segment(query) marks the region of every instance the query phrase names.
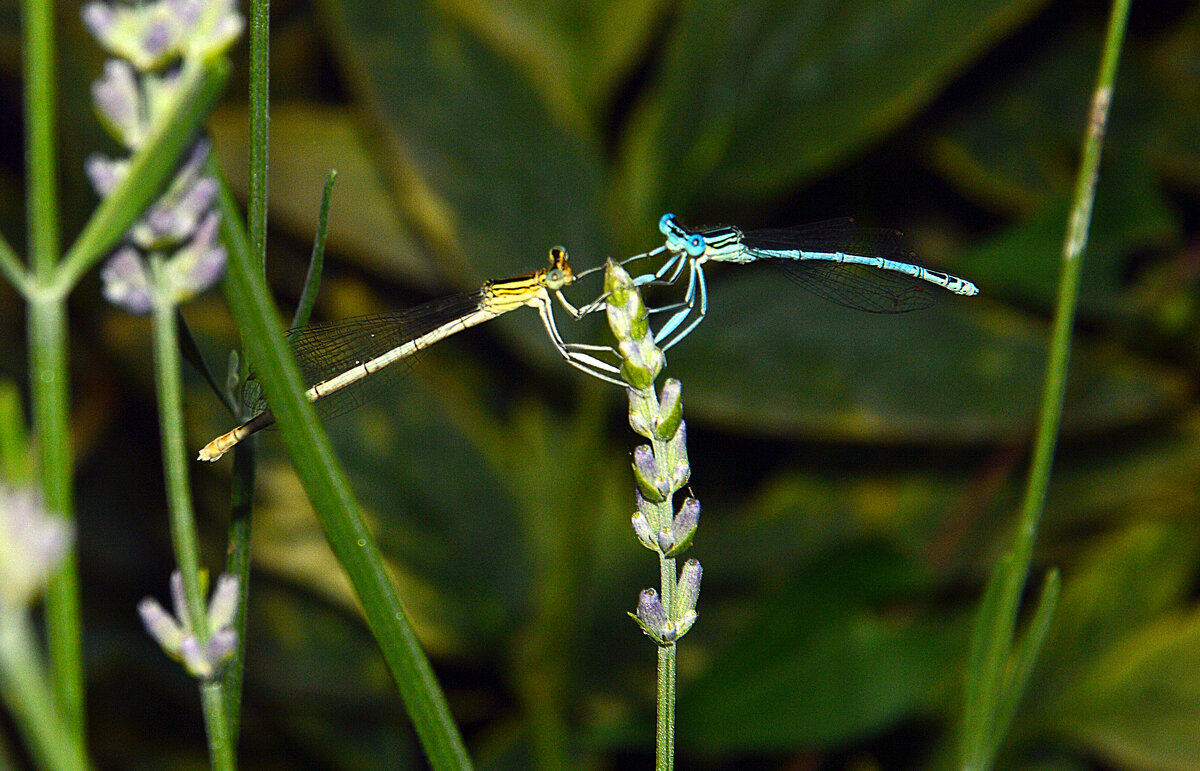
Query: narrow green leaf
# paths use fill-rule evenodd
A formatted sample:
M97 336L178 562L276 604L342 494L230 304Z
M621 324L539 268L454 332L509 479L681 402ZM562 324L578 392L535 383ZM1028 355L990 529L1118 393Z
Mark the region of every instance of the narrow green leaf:
M966 668L964 674L964 702L959 729L959 762L963 769L981 769L989 767L988 760L994 743L998 694L1002 692L1005 664L1012 641L1012 620L1016 616L1011 602L1005 595L1005 587L1011 584L1016 567L1013 555L1007 552L998 562L988 582L972 627Z
M177 330L177 344L183 357L187 361L199 372L215 395L220 399L231 415L237 415L241 412L236 405L231 401L227 389L218 383L202 354L193 334L182 313L176 309Z
M297 364L281 333L281 323L258 266L254 264L235 204L227 187L223 185L221 197L223 240L229 252L229 272L225 283L231 307L245 332L245 346L281 428L284 442L313 505L330 545L356 591L371 630L376 637L432 766L438 769L470 768L470 760L429 662L420 647L373 536L366 524L344 473L311 404L303 396L305 388ZM210 160L210 172L220 179L220 169Z
M323 191L318 220L318 224L314 239L309 266L302 293L292 320L292 328L302 327L307 324L316 301L320 286L328 224L328 215L333 185L337 175L337 170L331 170L329 174Z
M1008 670L998 696L995 713L991 722L992 733L988 750L993 760L999 749L1000 743L1008 731L1021 700L1053 618L1061 586L1059 571L1051 570L1045 581L1033 616L1011 655ZM987 764L994 766L994 761Z

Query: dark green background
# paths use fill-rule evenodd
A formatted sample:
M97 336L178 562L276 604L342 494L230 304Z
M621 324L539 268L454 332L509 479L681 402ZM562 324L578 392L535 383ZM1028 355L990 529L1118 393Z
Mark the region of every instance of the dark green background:
M578 269L654 247L658 216L673 210L684 223L776 227L838 216L905 230L925 262L973 279L982 294L902 317L854 314L806 295L765 266L712 268L709 319L669 355L668 374L682 379L695 493L705 508L693 555L705 566L699 623L681 646L678 742L680 768L934 768L948 765L968 625L982 583L1011 532L1040 387L1059 252L1107 11L1104 3L984 0L729 2L470 0L316 3L279 1L273 8L270 277L287 312L298 294L326 171L339 170L319 317L336 318L408 304L542 266L549 245L566 244ZM558 735L578 768L647 767L651 762L655 650L624 614L658 577L654 557L632 538L633 491L622 395L558 361L532 312L521 312L436 347L409 378L330 426L480 768L525 768L534 763L532 735ZM1062 438L1038 548L1036 580L1053 564L1063 569L1064 597L999 765L1003 768L1200 769L1200 617L1196 609L1200 452L1197 268L1200 263L1200 9L1186 2L1136 3L1118 78L1091 234ZM164 596L170 568L146 323L104 304L92 275L73 302L73 382L92 749L102 767L193 767L204 758L195 686L141 632L133 605L144 595ZM263 440L242 755L247 768L422 766L398 698L274 435ZM85 100L102 60L71 3L60 4L64 223L68 243L95 203L81 175L82 157L108 145ZM11 1L0 7L0 229L19 246L23 239L18 28ZM209 566L223 564L229 463L194 469ZM234 54L242 73L212 124L217 150L235 183L245 177L244 47ZM237 332L215 291L184 309L209 358L221 369ZM22 306L0 286L0 372L24 381ZM197 447L231 421L195 376L186 406ZM601 326L564 324L568 338L603 340ZM594 275L569 292L580 303L600 292Z

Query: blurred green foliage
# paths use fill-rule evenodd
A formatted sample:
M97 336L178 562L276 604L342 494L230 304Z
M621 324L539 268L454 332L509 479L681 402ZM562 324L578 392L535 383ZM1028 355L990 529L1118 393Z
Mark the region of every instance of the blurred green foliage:
M370 312L540 267L550 244L565 243L578 269L654 247L658 215L673 210L686 222L778 227L841 215L904 229L926 262L971 278L983 293L904 318L857 315L811 301L764 267L712 269L709 319L669 356L668 374L683 379L695 492L705 509L693 554L706 566L699 622L680 649L680 767L939 767L946 764L969 619L984 577L1008 535L1040 387L1057 259L1107 9L1102 4L1019 2L467 0L308 3L281 0L273 4L270 274L285 305L298 293L326 171L336 166L323 317ZM654 650L623 614L657 576L627 525L633 503L622 395L561 365L530 312L437 346L406 382L330 427L481 768L527 768L533 733L555 724L581 768L650 762ZM1095 212L1062 443L1039 544L1042 565L1063 568L1063 598L1000 767L1200 769L1200 640L1195 594L1200 535L1196 222L1200 222L1200 9L1186 2L1138 4L1118 80ZM77 296L74 367L93 744L102 765L187 765L203 753L194 691L137 627L133 602L165 585L167 562L145 325L101 304L91 282ZM251 766L420 767L414 743L387 675L275 439L267 437L261 475L242 755ZM81 181L81 156L103 145L85 98L100 61L69 4L61 6L65 227L76 228L94 204ZM0 229L16 242L22 233L20 135L7 120L0 178ZM218 152L234 181L244 174L246 111L237 88L211 123ZM197 478L213 566L221 563L228 468L217 466ZM215 362L237 341L228 317L213 297L184 310ZM19 115L16 13L0 3L4 114ZM0 287L0 371L21 378L20 306ZM196 378L189 403L197 445L231 422ZM573 288L579 302L600 291L594 276ZM599 341L597 324L567 332Z

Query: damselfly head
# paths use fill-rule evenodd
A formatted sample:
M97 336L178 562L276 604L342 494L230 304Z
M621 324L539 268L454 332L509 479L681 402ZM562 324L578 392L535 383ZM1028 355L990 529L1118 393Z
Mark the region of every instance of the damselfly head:
M555 246L550 249L549 256L549 267L544 274L545 284L548 289L556 290L571 283L574 278L565 247L561 246Z

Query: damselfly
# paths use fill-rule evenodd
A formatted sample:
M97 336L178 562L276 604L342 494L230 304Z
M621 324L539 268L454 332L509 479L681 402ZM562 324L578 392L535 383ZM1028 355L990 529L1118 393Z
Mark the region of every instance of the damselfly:
M703 266L708 261L744 263L767 259L780 266L791 280L826 300L855 309L878 313L899 313L927 308L935 303L934 285L965 297L979 293L971 281L916 265L916 254L904 246L902 232L893 230L860 228L850 219L836 219L793 228L744 232L728 225L691 233L677 223L673 214L665 214L658 225L666 240L663 246L624 261L626 263L666 252L671 256L657 272L636 277L635 284L674 283L687 268L688 283L683 302L656 310L675 312L655 335L655 340L665 351L687 336L707 314L707 290Z
M312 384L304 394L326 418L341 414L363 402L361 383L369 377L379 378L382 371L405 360L446 337L524 306L535 307L555 348L570 364L602 380L624 386L615 376L620 370L584 351L609 351L607 347L565 343L554 320L552 294L573 318L579 318L595 309L595 305L576 308L560 292L575 280L566 251L560 246L550 250L550 266L534 273L486 283L477 291L441 298L413 308L297 328L288 332L288 341L295 354L305 380ZM199 460L215 461L244 438L273 424L276 419L263 400L253 395L247 401L259 412L241 425L209 442L199 453Z

